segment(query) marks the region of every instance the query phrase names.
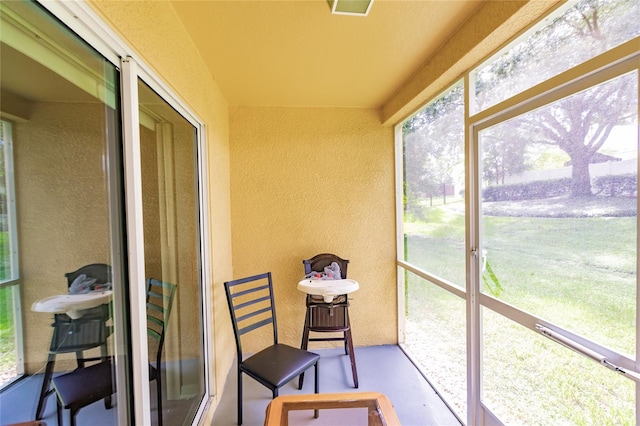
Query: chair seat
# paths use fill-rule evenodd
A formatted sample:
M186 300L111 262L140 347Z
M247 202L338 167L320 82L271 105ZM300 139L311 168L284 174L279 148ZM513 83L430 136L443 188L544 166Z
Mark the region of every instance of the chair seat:
M252 376L257 376L267 381L276 388L278 388L290 381L317 362L320 357L320 355L282 344L276 344L251 356L242 362L240 366L241 370Z
M60 376L53 378L52 382L62 406L65 408L83 407L113 394L115 390L112 381L112 370L110 361L105 361L85 368L81 368Z

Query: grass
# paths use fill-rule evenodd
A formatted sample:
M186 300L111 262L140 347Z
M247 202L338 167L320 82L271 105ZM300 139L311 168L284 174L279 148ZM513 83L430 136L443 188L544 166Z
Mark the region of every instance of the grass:
M0 388L4 385L6 381L13 379L15 375L17 358L15 343L14 315L13 300L13 291L14 287L2 287L0 290Z
M484 216L482 226L483 248L503 291L496 297L520 309L543 318L632 357L635 352L636 216L615 215L574 217L567 215L528 217L521 214L514 216ZM635 401L633 382L605 369L598 364L488 310L483 308L483 388L483 401L508 424L633 424ZM464 302L409 273L408 292L407 342L423 359L423 364L462 418L466 420L466 357L459 354L466 343ZM424 221L408 223L406 227L408 260L464 287L465 280L464 213L459 204L425 208ZM501 209L492 205L494 214ZM427 341L429 349L421 348Z
M13 294L14 286L9 287L0 287L0 387L8 380L13 378L16 367L17 357L16 353L15 340ZM0 259L6 259L0 263L0 281L5 279L6 273L8 266L8 244L7 240L8 236L8 232L0 232Z

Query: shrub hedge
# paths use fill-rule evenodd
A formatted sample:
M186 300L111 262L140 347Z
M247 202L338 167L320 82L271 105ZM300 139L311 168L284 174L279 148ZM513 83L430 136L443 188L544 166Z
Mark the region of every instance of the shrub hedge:
M491 186L483 190L482 196L484 201L509 201L539 199L559 196L569 194L571 190L572 178L557 179L542 181L535 181L519 184L501 185ZM622 197L637 197L637 174L626 174L624 175L611 175L599 177L592 180L592 191L594 195L600 195Z

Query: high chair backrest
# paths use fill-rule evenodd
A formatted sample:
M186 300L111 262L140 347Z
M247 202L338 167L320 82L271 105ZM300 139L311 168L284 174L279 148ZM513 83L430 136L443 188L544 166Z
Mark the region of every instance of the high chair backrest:
M343 259L338 256L334 254L326 253L321 253L323 254L318 254L311 258L303 261L305 276L313 271L322 272L325 267L331 265L332 262L336 262L340 266L341 278L346 280L347 276L347 269L349 260Z

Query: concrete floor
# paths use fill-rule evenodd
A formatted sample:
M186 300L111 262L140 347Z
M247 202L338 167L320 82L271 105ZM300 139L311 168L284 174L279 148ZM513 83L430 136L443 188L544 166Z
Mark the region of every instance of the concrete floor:
M397 415L403 426L426 426L447 425L457 426L461 424L398 346L357 347L355 351L358 370L359 388L355 389L353 385L349 360L342 349L334 349L310 350L321 355L320 367L320 393L332 393L373 391L385 394L394 406ZM322 410L318 419L313 419L313 411L298 411L290 413L289 421L292 426L358 426L367 424L367 414L366 409ZM254 380L243 374L244 399L243 425L250 426L263 425L267 406L271 399L271 391ZM213 426L230 426L236 424L237 383L235 365L226 381L221 401L215 413L213 422ZM314 393L313 370L309 370L302 391L297 389L297 379L280 388L280 395L303 393Z
M460 426L459 422L398 346L357 347L355 351L360 388L353 388L349 358L342 349L310 349L320 355L320 393L334 393L371 391L383 393L392 403L403 426ZM39 374L25 378L0 394L0 424L4 425L33 419L38 393L42 378ZM312 410L291 412L289 419L292 426L358 426L367 424L366 408L345 410L321 410L319 419L314 419ZM266 407L271 400L271 391L244 375L244 426L263 425ZM235 364L227 378L223 395L214 417L213 426L236 425L236 376ZM80 410L77 417L77 426L111 426L117 423L116 410L104 410L104 404L100 401ZM187 401L167 401L164 407L165 426L180 426L194 402ZM314 382L312 370L305 377L305 383L302 391L297 390L297 379L281 388L279 394L313 393ZM56 425L55 410L55 400L53 396L48 399L44 421L50 426ZM152 395L152 407L155 400L155 383L150 388ZM68 413L65 409L64 424L68 423ZM152 420L157 418L153 406Z

